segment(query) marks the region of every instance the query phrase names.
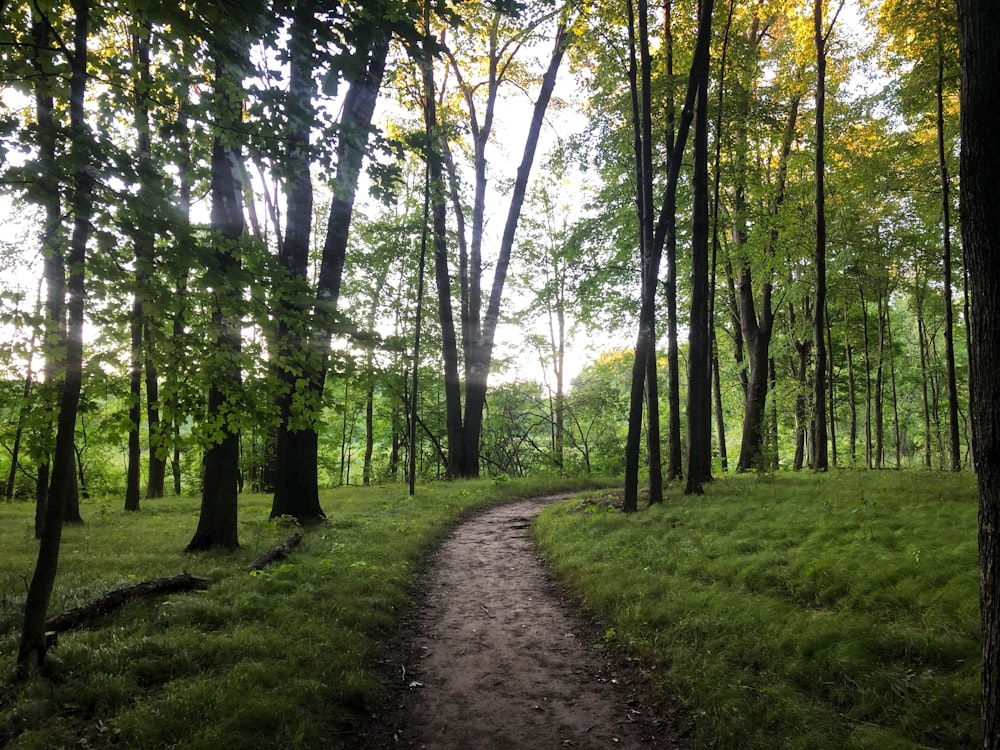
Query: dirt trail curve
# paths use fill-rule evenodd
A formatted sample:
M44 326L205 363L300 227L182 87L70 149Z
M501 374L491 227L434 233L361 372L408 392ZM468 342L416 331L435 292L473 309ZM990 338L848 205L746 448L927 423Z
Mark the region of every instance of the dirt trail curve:
M592 624L586 623L568 607L558 587L538 560L528 533L531 520L552 497L515 502L486 512L463 523L433 556L416 605L414 621L403 637L406 642L386 663L386 676L390 683L389 703L360 744L370 748L461 750L639 747L687 748L688 740L676 737L678 721L668 706L650 710L639 697L633 669L610 660L595 644L600 640Z

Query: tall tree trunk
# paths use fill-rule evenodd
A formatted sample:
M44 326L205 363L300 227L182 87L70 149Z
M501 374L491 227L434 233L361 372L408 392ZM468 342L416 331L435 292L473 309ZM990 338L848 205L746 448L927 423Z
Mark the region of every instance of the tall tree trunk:
M880 290L876 297L877 308L878 356L877 360L874 395L875 443L875 453L874 462L876 468L883 468L884 464L884 392L883 385L885 342L885 308Z
M979 497L979 547L981 616L983 748L990 750L1000 749L1000 378L996 377L1000 363L1000 227L994 216L1000 201L1000 123L996 116L996 103L1000 98L1000 11L995 4L958 0L962 74L961 97L961 151L960 174L963 248L970 281L972 330L970 408Z
M38 9L32 14L33 66L35 70L35 98L40 171L38 187L39 199L46 213L41 241L46 291L43 349L45 358L43 395L46 405L45 417L47 428L42 431L43 457L39 466L36 484L35 536L41 539L49 492L53 426L58 400L57 383L64 368L60 342L65 338L65 306L66 286L64 256L65 237L63 228L56 146L57 133L54 117L54 89L57 79L53 72L53 43L49 19L40 16Z
M653 240L653 204L651 62L648 27L648 5L646 0L638 0L638 46L639 70L636 65L636 14L632 1L627 1L629 44L629 81L632 105L633 144L636 182L636 202L639 233L639 262L642 286L658 285L658 279L645 276L649 269ZM655 320L650 320L652 345L645 362L645 402L647 409L647 455L649 474L649 499L651 504L662 503L662 475L660 449L659 412L655 342ZM637 510L630 504L626 504L625 511Z
M945 357L948 400L950 469L957 473L961 468L957 384L955 360L953 311L950 183L945 139L944 104L944 55L941 23L939 19L935 30L937 59L936 94L936 121L939 175L941 190L943 255L942 259L943 275Z
M443 159L436 136L439 128L433 66L429 51L425 51L426 59L420 60L423 75L425 131L432 135L426 153L430 195L430 206L434 252L435 279L438 292L438 318L441 329L444 370L445 416L448 444L447 473L449 477L472 475L468 470L465 451L466 441L462 412L458 344L453 312L451 278L448 259L446 206L444 198ZM466 361L466 373L472 363Z
M825 472L828 468L828 448L827 417L825 408L827 355L824 337L824 318L826 307L826 227L825 204L825 107L826 85L826 42L833 23L824 34L823 19L824 0L814 0L814 32L817 66L817 81L815 99L816 124L815 175L815 251L814 257L816 284L813 317L814 379L813 414L813 446L815 457L812 469Z
M771 394L770 405L771 403L770 414L771 415L769 432L770 438L770 468L773 470L778 470L780 466L779 449L779 430L778 409L776 397L777 381L776 366L773 356L769 361L769 378Z
M244 233L242 169L240 147L232 144L231 132L236 132L242 116L242 105L227 90L232 83L227 77L240 74L240 66L217 55L215 65L216 86L220 94L216 106L217 128L211 157L211 225L213 232L213 272L230 283L217 292L212 318L215 339L205 367L210 380L206 420L218 424L218 436L204 452L201 507L198 526L185 551L192 552L216 548L233 549L238 548L237 505L239 482L239 429L233 425L233 411L242 399L243 386L240 366L241 340L239 306L242 293L236 282L240 265L238 245Z
M654 233L652 251L649 255L649 268L644 271L643 278L658 278L660 257L664 246L670 249L676 241L676 197L682 156L694 116L696 95L701 81L707 79L709 68L709 45L711 30L711 12L712 0L706 0L700 13L698 34L684 107L670 155L669 168L663 200ZM654 317L656 284L644 285L639 314L639 327L633 367L630 394L629 425L625 451L624 507L634 509L637 505L639 450L641 437L646 359L652 353L654 329L651 323ZM676 284L675 268L672 277L668 270L668 307L671 299L671 281ZM671 435L673 435L673 413L679 415L679 410L671 412ZM670 465L673 466L674 445L672 440ZM668 310L668 322L676 319ZM671 367L671 376L677 375L675 369ZM675 391L671 384L671 400Z
M492 286L480 334L469 348L470 361L466 371L464 426L464 447L462 453L462 476L479 476L479 448L489 372L491 368L496 329L499 319L502 296L518 223L538 142L546 111L553 92L560 64L571 37L561 22L556 32L553 49L533 110L520 165L517 171L495 268Z
M271 517L290 515L301 521L323 517L318 494L318 467L311 446L316 442L314 421L321 408L321 391L314 384L321 366L308 347L310 321L307 312L309 254L313 211L313 192L310 170L310 134L315 121L313 72L315 53L313 6L306 3L295 7L289 35L290 76L287 105L291 114L286 134L284 159L287 172L287 204L285 230L278 257L283 274L276 291L278 316L274 370L278 383L277 407L279 418L274 450L274 493Z
M722 104L724 100L726 64L730 34L735 5L735 0L730 0L719 67L719 82L717 100L717 116L715 122L714 172L711 219L712 230L710 272L710 304L709 308L712 386L720 466L722 472L728 471L728 459L725 432L725 420L723 412L716 326L717 270L719 242L719 215L721 184L721 152L723 121L723 113Z
M140 432L142 409L142 373L144 360L143 333L146 326L144 305L148 292L149 277L152 271L154 234L152 228L155 169L152 162L149 115L150 59L149 43L152 26L137 18L137 28L133 31L131 40L134 70L133 122L137 138L136 162L139 183L132 237L134 246L135 264L132 313L130 323L131 349L129 372L130 395L128 448L124 508L129 511L138 511L140 506L140 471L141 457Z
M379 28L370 40L365 67L353 77L343 103L337 151L337 169L311 321L303 357L308 367L308 403L321 404L328 363L331 339L336 330L336 313L355 198L375 105L382 82L389 43L389 31ZM272 503L271 518L289 514L301 521L317 520L324 517L318 498L318 436L314 416L306 415L306 424L288 430L277 448L275 493Z
M689 333L687 422L687 465L685 494L702 494L704 483L711 480L711 358L709 308L711 291L709 287L709 254L708 122L707 109L708 67L706 63L697 82L693 152L693 187L691 282ZM702 13L709 13L703 23L710 26L711 0L703 0Z
M833 350L832 324L828 306L824 314L827 339L828 365L827 377L829 401L829 409L830 461L833 466L837 467L836 409L836 398L834 376L834 367L832 354Z
M64 509L73 478L75 426L82 382L86 250L93 204L93 185L90 135L85 113L85 97L87 78L87 44L89 33L89 0L72 0L75 17L71 65L70 96L70 151L73 168L72 202L73 228L66 259L69 273L66 285L67 326L65 344L65 368L61 389L55 448L52 464L52 478L35 569L26 596L24 617L16 665L18 676L25 677L44 661L48 644L44 628L58 565Z

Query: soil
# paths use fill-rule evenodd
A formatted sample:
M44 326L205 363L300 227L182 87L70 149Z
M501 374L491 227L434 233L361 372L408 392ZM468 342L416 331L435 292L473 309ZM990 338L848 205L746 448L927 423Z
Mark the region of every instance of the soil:
M417 593L414 616L389 649L384 664L385 702L357 743L366 748L428 749L589 748L627 747L690 748L689 723L674 704L651 705L643 695L644 676L636 663L605 650L602 630L578 614L537 556L530 538L530 522L552 497L520 501L484 512L463 523L433 556Z

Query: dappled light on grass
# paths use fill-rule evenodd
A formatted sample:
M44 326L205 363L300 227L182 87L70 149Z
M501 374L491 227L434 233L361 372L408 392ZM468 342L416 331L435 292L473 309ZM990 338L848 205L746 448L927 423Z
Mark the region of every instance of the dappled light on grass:
M536 531L547 556L588 607L611 626L612 640L651 663L661 683L690 704L704 742L735 748L807 747L813 748L974 747L979 740L979 664L975 486L971 477L926 473L833 473L827 476L736 477L711 483L703 497L684 497L672 490L666 503L633 516L595 511L589 502L571 501L544 511Z

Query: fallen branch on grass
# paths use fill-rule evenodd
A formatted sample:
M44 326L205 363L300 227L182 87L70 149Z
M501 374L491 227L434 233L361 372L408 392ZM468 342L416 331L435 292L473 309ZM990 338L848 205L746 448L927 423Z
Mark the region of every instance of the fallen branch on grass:
M210 579L194 576L186 572L176 576L151 579L114 590L89 603L67 611L49 619L45 626L46 633L50 638L59 633L67 631L112 612L134 599L152 595L206 588L213 583Z
M286 557L290 554L292 549L300 543L302 539L302 533L296 533L286 539L280 544L266 551L244 568L244 571L249 572L260 570L273 561L277 559L282 559Z

